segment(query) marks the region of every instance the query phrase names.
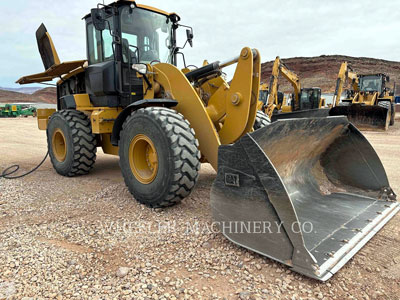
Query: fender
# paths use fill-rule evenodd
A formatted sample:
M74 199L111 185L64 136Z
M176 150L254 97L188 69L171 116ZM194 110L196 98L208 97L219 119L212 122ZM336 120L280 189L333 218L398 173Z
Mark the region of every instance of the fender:
M120 131L122 130L122 126L126 119L131 113L133 111L135 111L141 108L155 106L160 106L169 108L174 107L178 104L178 101L170 99L146 99L144 100L136 101L125 108L118 116L114 123L114 124L111 136L111 144L114 146L118 146L119 141L120 137Z

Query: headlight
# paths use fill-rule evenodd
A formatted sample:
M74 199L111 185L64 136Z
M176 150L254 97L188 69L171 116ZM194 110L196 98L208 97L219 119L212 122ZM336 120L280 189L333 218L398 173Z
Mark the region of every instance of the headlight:
M132 67L132 69L136 71L141 74L146 74L147 72L147 65L143 64L133 64Z

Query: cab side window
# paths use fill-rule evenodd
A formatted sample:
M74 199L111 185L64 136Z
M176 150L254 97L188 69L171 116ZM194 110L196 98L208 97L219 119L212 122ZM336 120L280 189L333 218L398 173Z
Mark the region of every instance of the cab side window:
M107 19L108 21L106 24L106 28L103 32L102 30L102 41L103 53L104 61L105 61L113 59L113 39L110 32L110 25L112 29L113 27L113 21L112 17L111 17Z
M113 39L109 30L109 26L113 27L113 21L112 17L107 18L106 29L101 32L95 29L92 23L88 23L87 28L87 36L88 48L89 64L94 64L103 62L108 60L112 60L114 56L113 45Z
M99 38L98 31L95 30L94 26L90 23L87 27L88 50L89 60L89 64L95 64L101 62L101 52L99 47L101 47L101 42Z

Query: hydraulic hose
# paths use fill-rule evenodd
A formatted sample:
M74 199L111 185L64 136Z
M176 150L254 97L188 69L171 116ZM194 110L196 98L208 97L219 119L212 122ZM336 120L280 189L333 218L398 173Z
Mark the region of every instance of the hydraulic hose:
M14 176L10 176L16 173L20 168L21 167L17 164L11 166L3 170L4 171L0 174L0 178L9 179L16 179L24 177L34 172L43 165L43 164L46 160L49 154L49 152L47 152L43 160L34 168L30 171L26 173L20 175Z

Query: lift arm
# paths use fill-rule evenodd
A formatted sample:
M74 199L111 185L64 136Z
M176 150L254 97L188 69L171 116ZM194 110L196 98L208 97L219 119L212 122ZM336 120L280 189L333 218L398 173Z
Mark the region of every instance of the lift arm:
M273 111L278 101L278 81L280 60L277 56L273 65L272 71L270 79L269 90L268 100L267 103L267 107L273 107L271 111Z
M152 71L148 76L155 88L158 84L167 96L178 101L178 105L174 108L187 119L195 131L199 144L199 149L206 160L217 170L218 156L218 149L221 144L230 144L235 142L244 135L252 131L257 111L257 101L260 87L261 59L258 50L247 48L242 49L240 55L224 62L215 62L185 74L171 64L160 63L153 66L148 66ZM238 64L233 78L229 85L221 76L213 74L209 80L210 74L233 64ZM211 85L213 89L206 103L201 97L200 87Z
M300 98L301 87L299 78L297 74L288 69L288 67L282 63L280 65L280 70L283 76L290 82L293 87L294 91L294 109L295 111L299 109L300 107L300 101L299 96Z
M356 93L359 92L358 81L358 77L356 73L352 71L350 67L347 62L343 62L340 68L338 75L335 91L333 98L333 106L338 106L340 101L340 97L343 91L343 87L346 82L347 79L351 80L353 89Z
M278 101L278 77L280 73L284 76L284 78L290 82L294 89L294 108L295 110L299 109L299 97L301 89L300 81L298 76L287 67L281 60L279 56L275 60L273 66L270 82L269 89L269 95L267 104L266 113L271 117L274 109Z

